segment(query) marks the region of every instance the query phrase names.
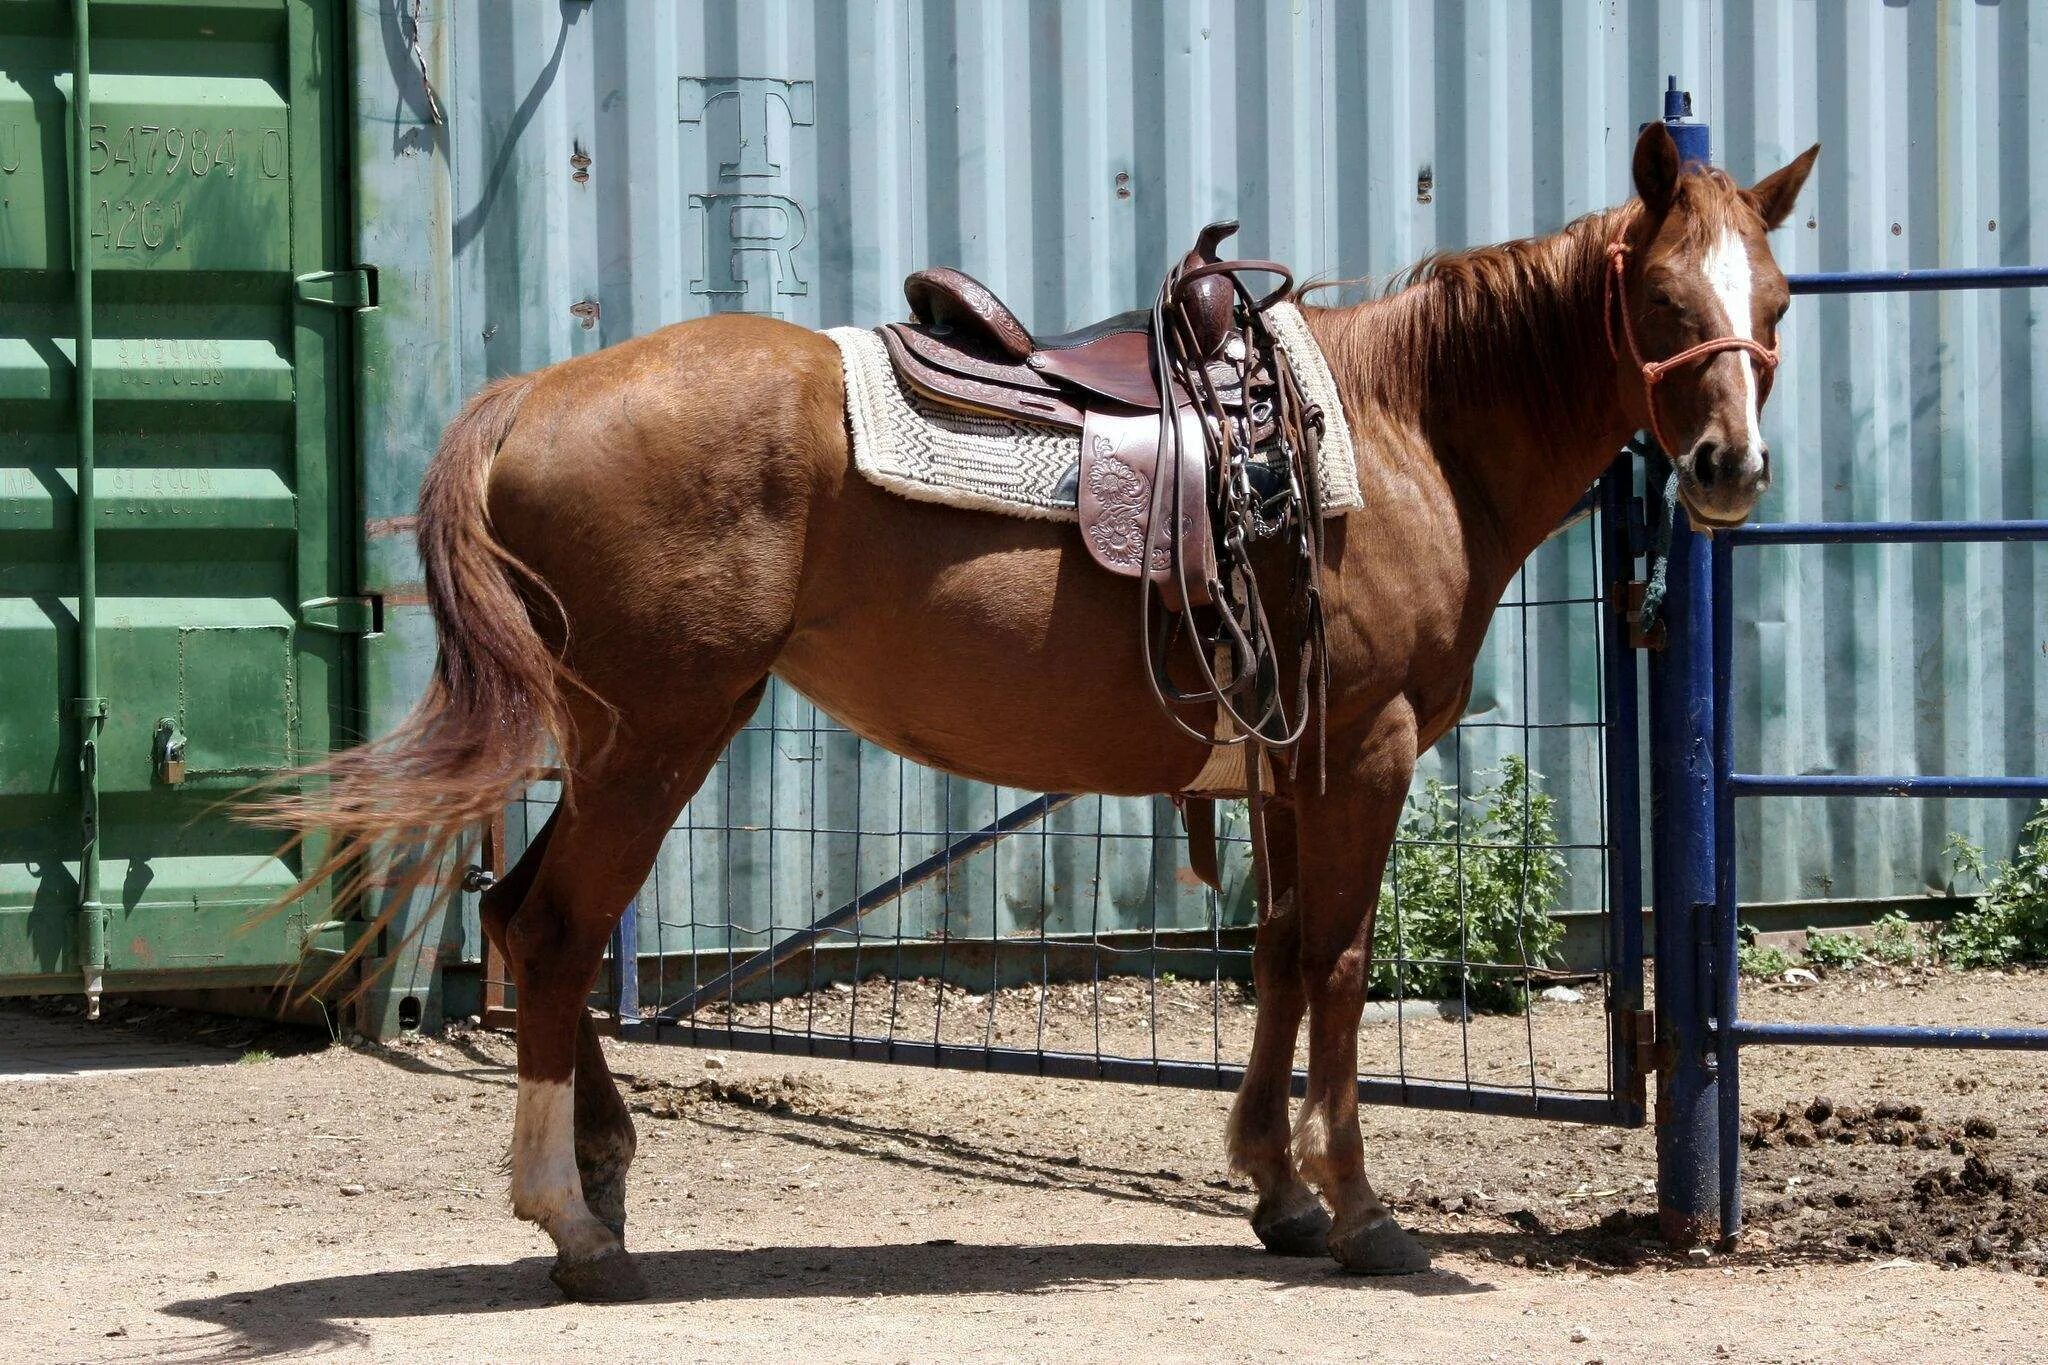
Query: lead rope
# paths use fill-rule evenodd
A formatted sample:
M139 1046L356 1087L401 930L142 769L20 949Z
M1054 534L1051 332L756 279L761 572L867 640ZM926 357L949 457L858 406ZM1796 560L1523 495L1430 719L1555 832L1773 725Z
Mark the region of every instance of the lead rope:
M1658 625L1667 594L1670 551L1680 510L1678 503L1678 472L1672 465L1663 488L1647 560L1647 573L1643 597L1638 615L1638 634L1644 637L1651 635ZM1650 452L1632 442L1631 446L1646 457Z

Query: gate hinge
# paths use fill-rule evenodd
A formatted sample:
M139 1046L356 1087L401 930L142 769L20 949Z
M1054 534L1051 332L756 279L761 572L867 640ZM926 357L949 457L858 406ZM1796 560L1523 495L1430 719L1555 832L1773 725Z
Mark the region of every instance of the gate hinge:
M1641 623L1648 585L1645 580L1630 580L1618 585L1615 609L1622 613L1627 624L1629 647L1640 650L1663 650L1668 638L1665 623L1661 618L1655 621L1648 632L1643 631Z
M298 276L294 280L296 296L302 302L347 310L366 310L377 306L378 285L377 270L372 265L342 270L314 272Z
M1616 1025L1620 1041L1631 1061L1631 1097L1638 1108L1644 1107L1647 1099L1647 1077L1659 1070L1654 1012L1649 1010L1624 1010L1616 1012Z
M342 635L376 636L382 633L383 606L381 596L331 596L312 599L299 604L300 625L306 628Z

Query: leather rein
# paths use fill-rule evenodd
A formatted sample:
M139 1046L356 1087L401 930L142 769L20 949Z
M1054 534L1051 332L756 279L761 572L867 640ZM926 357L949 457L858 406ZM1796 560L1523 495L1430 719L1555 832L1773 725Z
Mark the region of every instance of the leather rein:
M1156 636L1150 586L1141 596L1141 636L1153 689L1167 717L1186 734L1213 746L1244 744L1262 752L1293 750L1314 724L1318 734L1327 685L1320 577L1323 526L1317 456L1325 414L1304 401L1281 348L1265 324L1265 313L1292 292L1292 273L1274 261L1245 259L1182 264L1167 275L1153 308L1153 361L1165 412L1171 413L1178 389L1198 411L1211 458L1211 506L1200 510L1198 534L1217 533L1217 577L1205 586L1212 604L1209 630L1197 625L1191 612L1172 614L1164 636ZM1291 708L1281 695L1280 640L1249 557L1253 542L1283 535L1292 542L1293 560L1284 585L1297 633L1296 698ZM1224 353L1231 363L1238 404L1226 403L1199 348L1187 304L1189 285L1219 276L1231 289L1233 322ZM1187 457L1178 423L1168 418L1161 427L1162 470L1170 492L1169 541L1175 574L1185 577L1180 541L1187 509L1181 506L1180 465ZM1169 681L1164 666L1176 633L1183 634L1201 683L1195 691L1183 690ZM1175 707L1189 702L1214 703L1236 733L1227 737L1188 726ZM1260 500L1249 479L1248 464L1263 455L1286 476L1276 507ZM1262 297L1249 290L1244 274L1278 275L1280 284ZM1255 806L1257 757L1247 763ZM1185 581L1178 583L1181 601L1190 601ZM1254 404L1255 389L1268 397Z
M1292 273L1272 260L1230 260L1181 265L1168 273L1153 308L1151 340L1162 411L1161 474L1171 498L1168 514L1170 556L1182 603L1190 601L1181 544L1187 509L1182 506L1182 465L1190 456L1174 413L1178 388L1196 409L1210 467L1209 505L1200 509L1197 534L1216 535L1216 577L1207 584L1206 628L1192 609L1170 614L1155 638L1153 587L1141 586L1140 633L1148 677L1164 713L1185 735L1213 746L1243 745L1251 862L1262 916L1272 912L1265 770L1271 756L1293 753L1312 728L1316 737L1315 784L1323 784L1329 666L1320 586L1324 524L1317 456L1327 415L1304 399L1284 352L1265 322L1266 311L1292 293ZM1224 402L1190 316L1189 285L1219 277L1231 289L1231 327L1222 346L1238 401ZM1286 622L1296 633L1296 696L1291 709L1283 696L1282 643L1251 560L1254 543L1284 537L1293 562L1280 574ZM1176 798L1188 826L1190 865L1218 888L1213 801ZM1193 656L1201 684L1192 692L1175 686L1165 668L1177 637ZM1175 707L1190 702L1213 702L1224 724L1206 734L1190 726ZM1278 493L1262 497L1249 472L1255 460L1285 478ZM1260 298L1244 282L1245 273L1278 275L1280 286Z
M1614 319L1619 314L1621 335L1627 346L1626 361L1640 373L1650 434L1667 457L1676 458L1676 452L1661 430L1656 399L1656 385L1673 370L1724 351L1748 352L1758 365L1758 407L1767 399L1780 356L1778 351L1750 338L1728 335L1711 338L1663 359L1652 361L1643 358L1627 306L1626 278L1631 248L1625 238L1633 217L1606 247L1608 266L1603 293L1603 322L1609 354L1618 362L1625 358L1617 341Z

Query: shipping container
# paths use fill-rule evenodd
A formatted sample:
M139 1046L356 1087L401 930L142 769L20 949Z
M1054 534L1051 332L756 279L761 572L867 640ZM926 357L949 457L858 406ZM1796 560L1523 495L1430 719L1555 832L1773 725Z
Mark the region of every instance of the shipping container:
M89 36L63 0L0 4L0 992L272 982L309 946L326 946L324 894L259 923L250 917L295 882L304 854L278 855L274 836L227 819L214 808L238 788L345 741L356 704L354 637L372 624L356 588L354 370L349 345L353 241L343 157L350 109L342 3L93 4Z

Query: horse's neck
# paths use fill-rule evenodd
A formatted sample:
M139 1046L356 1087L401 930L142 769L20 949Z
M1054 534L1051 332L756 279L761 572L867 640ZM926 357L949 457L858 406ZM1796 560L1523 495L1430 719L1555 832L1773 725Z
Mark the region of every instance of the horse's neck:
M1361 342L1349 354L1379 371L1346 389L1371 394L1380 419L1403 429L1404 444L1429 452L1459 504L1481 593L1500 589L1613 458L1630 427L1618 400L1615 367L1605 341L1605 246L1614 214L1586 219L1549 238L1447 258L1405 292L1356 310Z

